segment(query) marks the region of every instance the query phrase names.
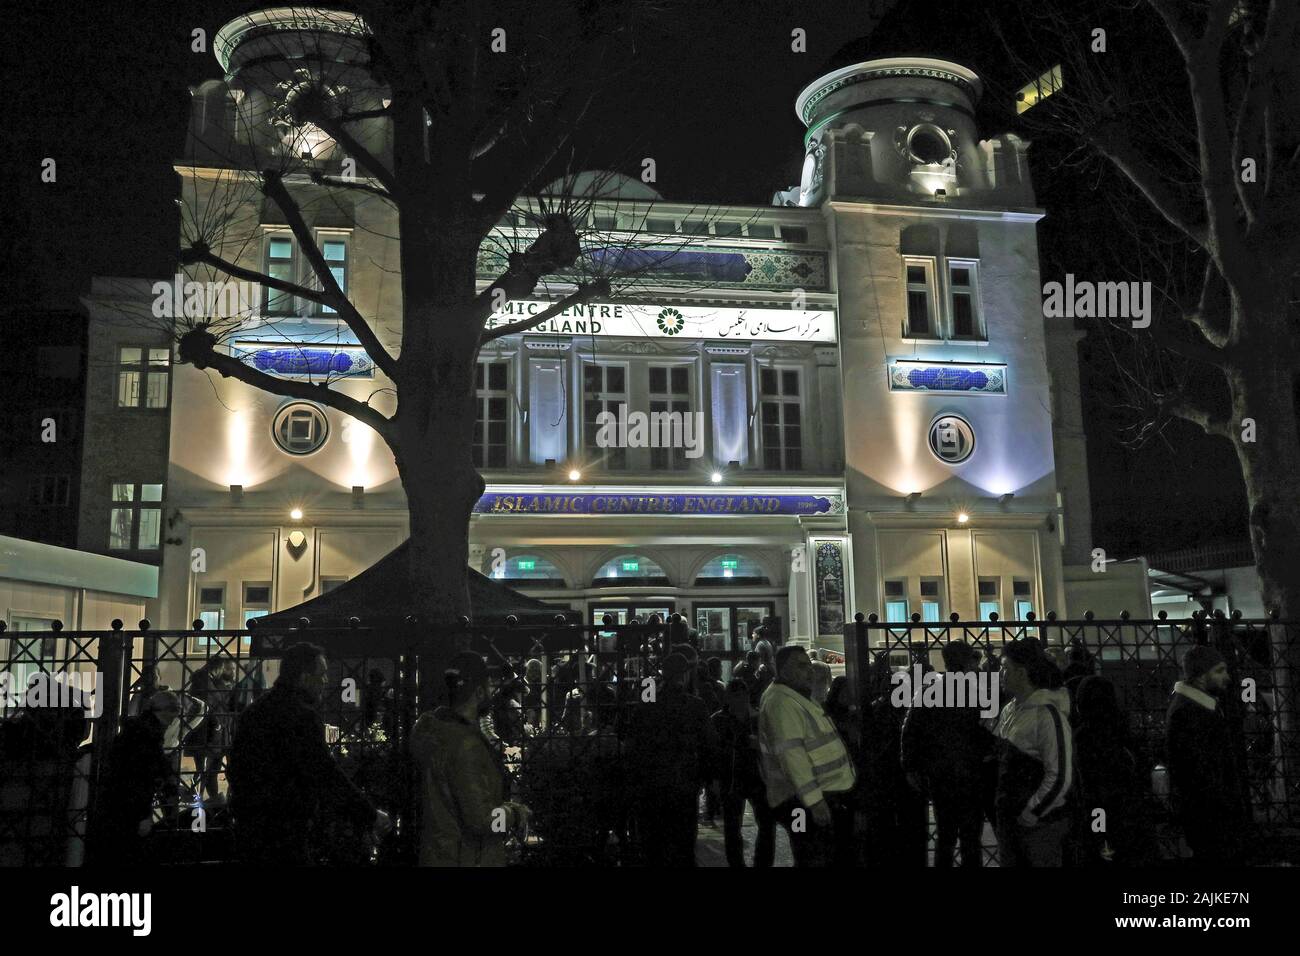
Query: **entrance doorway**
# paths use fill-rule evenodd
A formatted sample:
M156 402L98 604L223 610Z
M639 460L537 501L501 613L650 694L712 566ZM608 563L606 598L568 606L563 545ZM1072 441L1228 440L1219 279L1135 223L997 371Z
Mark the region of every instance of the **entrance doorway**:
M726 661L736 662L743 659L749 648L749 636L765 619L774 617L775 607L773 602L754 602L740 603L702 602L694 605L695 628L700 635L701 653L707 656L717 656Z
M603 624L603 617L607 614L612 616L614 624L621 625L631 623L634 617L639 623L646 623L652 614L659 614L665 623L674 611L674 602L651 601L642 603L612 604L600 604L591 606L591 621L593 625Z

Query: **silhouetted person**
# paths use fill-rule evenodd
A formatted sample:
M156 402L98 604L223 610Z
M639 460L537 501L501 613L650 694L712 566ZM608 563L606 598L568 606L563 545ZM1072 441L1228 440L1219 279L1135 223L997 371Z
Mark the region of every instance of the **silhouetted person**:
M241 713L231 750L228 773L239 852L244 862L262 865L299 866L313 863L311 841L313 829L329 815L340 817L362 830L372 827L380 835L391 827L387 814L376 809L338 767L326 746L324 721L317 709L327 681L328 667L322 648L301 642L284 650L279 677L271 690Z
M886 652L877 655L868 675L868 709L862 716L862 739L864 775L863 800L866 818L866 864L871 867L925 868L927 861L928 827L927 801L908 784L902 765L901 741L905 709L893 705L892 669Z
M754 868L769 867L773 865L775 846L775 820L768 805L760 767L757 714L750 708L748 689L743 680L733 679L726 687L722 707L710 717L718 741L717 748L718 758L714 772L720 796L724 825L724 846L729 867L745 867L742 825L746 800L752 807L758 831L754 852Z
M76 813L73 806L73 793L79 775L78 749L86 734L88 723L83 706L56 707L33 704L33 690L27 692L27 704L18 715L0 721L0 866L65 866L69 841L75 831ZM73 703L82 699L77 693Z
M1078 683L1075 698L1076 721L1072 720L1079 801L1084 812L1079 821L1078 841L1083 849L1083 865L1133 865L1148 862L1154 854L1142 799L1144 782L1141 777L1126 720L1117 703L1114 685L1100 677L1088 675ZM1093 832L1092 815L1096 809L1104 810L1106 827L1103 832Z
M131 866L145 863L145 839L153 829L153 800L165 786L175 788L177 783L172 764L163 750L166 730L180 717L180 704L176 695L168 691L155 691L142 703L139 715L126 717L110 749L101 779L94 815L87 837L87 863L93 866Z
M219 799L219 777L222 764L230 744L234 705L235 661L228 657L217 657L211 659L194 674L190 686L190 694L205 705L204 714L199 723L186 736L183 743L185 753L194 760L196 775L196 795L207 802Z
M523 805L508 800L508 779L499 755L480 730L479 720L493 706L486 663L478 653L466 651L457 654L445 674L450 702L420 716L412 733L411 752L423 776L423 818L421 830L420 866L485 867L506 865L505 844L509 835L528 821L528 811Z
M686 689L692 667L687 657L673 651L662 660L662 676L655 688L655 700L637 704L631 714L627 744L634 803L633 812L643 857L649 866L690 867L695 865L694 850L698 826L698 794L708 775L708 759L714 748L708 713L702 701Z
M1229 864L1243 862L1250 812L1241 787L1241 771L1232 747L1230 729L1219 698L1230 685L1230 674L1222 655L1210 645L1196 645L1188 650L1182 661L1184 679L1176 683L1167 716L1167 752L1175 810L1197 864Z
M998 739L998 780L995 800L999 866L1060 867L1063 861L1063 844L1071 825L1069 800L1073 779L1073 741L1068 719L1069 697L1061 685L1059 668L1045 654L1041 644L1032 637L1009 643L1003 653L999 691L1012 697L999 716L995 732Z
M862 772L863 762L863 734L861 714L853 689L847 676L841 675L832 679L824 708L844 743L857 774L856 780L849 797L854 813L853 840L847 845L842 842L837 847L837 851L848 865L859 866L864 859L866 829L864 816L866 775Z
M979 795L983 762L993 749L992 733L983 726L975 680L978 676L979 654L965 641L951 641L941 649L946 674L969 675L964 707L949 701L949 706L933 707L912 706L904 718L900 759L909 784L919 793L928 794L933 804L937 831L934 867L951 868L954 850L960 842L962 867L982 866L983 809Z

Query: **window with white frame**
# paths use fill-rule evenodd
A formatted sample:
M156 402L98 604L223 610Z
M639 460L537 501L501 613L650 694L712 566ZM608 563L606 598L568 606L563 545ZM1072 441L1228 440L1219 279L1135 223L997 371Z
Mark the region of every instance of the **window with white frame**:
M109 550L156 550L160 545L161 523L161 507L163 488L162 483L113 483L111 492L110 529Z
M990 615L995 613L1001 616L1000 593L1000 579L996 577L981 577L978 582L979 620L987 621Z
M904 266L906 289L906 314L905 337L913 338L924 337L938 337L938 326L935 306L936 298L935 292L934 259L922 257L904 257Z
M589 459L594 462L602 460L605 467L614 471L627 468L627 451L625 447L600 447L598 441L602 428L597 419L603 411L618 417L619 406L627 404L627 371L624 365L601 365L588 363L583 365L583 416L584 448Z
M686 470L690 466L684 442L687 419L691 411L689 375L690 369L685 365L661 366L651 365L648 370L649 407L652 427L665 420L654 416L668 414L669 427L666 435L660 430L661 442L665 436L672 441L671 447L654 447L650 448L651 468L657 470Z
M296 282L295 269L295 239L288 235L269 235L266 244L266 274L271 278L290 283ZM265 292L265 311L268 316L292 315L296 310L294 296L290 293L268 287Z
M314 269L304 256L300 256L299 244L293 235L286 233L267 234L265 248L265 272L271 278L320 290L322 285ZM349 235L341 233L323 232L316 235L316 244L327 267L345 297L349 290ZM264 309L267 316L289 316L302 314L331 317L337 315L337 310L321 303L301 303L290 293L268 287L264 292Z
M802 469L802 400L801 375L798 369L766 366L759 369L760 438L762 443L765 469L773 471L782 470L797 471Z
M942 578L922 578L920 582L920 596L921 616L922 622L941 622L943 615Z
M336 234L325 234L318 237L318 245L327 266L334 280L345 297L348 295L348 258L347 237ZM321 315L337 315L337 310L323 304L317 306L317 313ZM319 282L312 283L318 286Z
M170 362L171 352L169 347L145 347L130 346L119 348L118 392L117 405L124 408L166 408L168 404Z
M961 260L949 258L947 262L949 295L949 337L957 339L984 339L979 304L977 273L977 262L973 260Z
M885 606L885 620L889 623L906 623L909 619L909 607L907 599L905 581L901 580L888 580L884 582Z
M476 419L474 431L473 453L475 468L506 468L508 455L509 363L504 360L486 360L477 362L476 375Z
M1028 614L1034 612L1031 581L1016 579L1013 582L1013 594L1015 602L1015 618L1019 621L1026 620Z

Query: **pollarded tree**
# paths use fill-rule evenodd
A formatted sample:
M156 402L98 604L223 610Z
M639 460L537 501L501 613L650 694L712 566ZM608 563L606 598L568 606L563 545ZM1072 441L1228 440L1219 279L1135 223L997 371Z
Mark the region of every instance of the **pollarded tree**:
M1147 328L1123 327L1137 340L1124 350L1118 373L1147 416L1146 432L1158 431L1169 416L1177 416L1231 442L1239 459L1250 508L1250 535L1266 604L1289 618L1300 617L1300 323L1294 284L1300 252L1300 61L1293 55L1300 37L1300 4L1281 0L1089 0L1035 5L1022 15L1032 42L1007 42L1025 77L1036 76L1060 62L1060 90L1048 78L1041 92L1049 94L1023 116L1030 129L1071 136L1118 171L1126 187L1098 198L1110 203L1115 226L1131 234L1120 243L1137 254L1127 277L1152 280L1158 295L1156 320ZM1133 214L1133 203L1144 203L1155 215Z
M625 249L637 235L594 236L585 224L602 184L572 175L573 138L598 93L626 77L644 20L666 16L668 3L583 1L549 3L370 0L348 14L311 8L255 13L221 32L216 51L228 65L229 80L205 91L191 139L192 167L182 167L182 261L191 279L230 279L263 287L268 314L283 302L304 301L343 323L388 385L368 393L327 370L314 379L273 374L226 347L249 316L177 320L181 360L274 394L319 402L369 427L391 448L410 509L411 611L424 620L449 621L469 611L466 581L469 518L485 487L472 459L476 361L481 345L540 324L569 308L617 292L676 250L611 255L602 245ZM335 263L315 227L342 216L354 228L397 245L401 323L363 314L342 286ZM291 235L307 265L306 278L265 264L259 252L261 228L268 220ZM505 325L488 322L502 304L541 292L559 297L539 313ZM477 279L485 261L500 266L493 282L481 290ZM562 186L537 195L540 182Z

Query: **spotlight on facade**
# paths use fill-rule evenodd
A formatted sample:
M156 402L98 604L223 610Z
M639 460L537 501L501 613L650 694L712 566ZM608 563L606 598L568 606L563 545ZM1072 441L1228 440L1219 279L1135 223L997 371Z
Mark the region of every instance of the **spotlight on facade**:
M303 513L302 509L298 508L293 508L290 513L290 518L295 521L301 520L303 517Z
M711 479L713 483L720 483L722 480L722 476L721 472L715 471L711 474Z
M942 188L935 189L934 195L936 199L946 199L947 196L946 189Z
M957 513L956 519L959 524L965 524L969 522L969 515L964 511Z
M571 469L568 473L569 480L573 481L577 481L581 479L581 472L576 469Z
M241 504L243 499L243 486L239 484L231 484L229 488L232 504L237 505Z
M1014 493L1008 492L1000 495L999 502L1004 508L1008 506L1014 497Z
M355 508L362 508L364 505L364 496L365 488L361 485L355 485L351 487L352 499L352 506Z
M905 496L905 501L910 504L913 504L921 498L922 493L918 491L914 491Z
M545 460L545 466L548 470L556 467L557 463L555 459L549 458Z

